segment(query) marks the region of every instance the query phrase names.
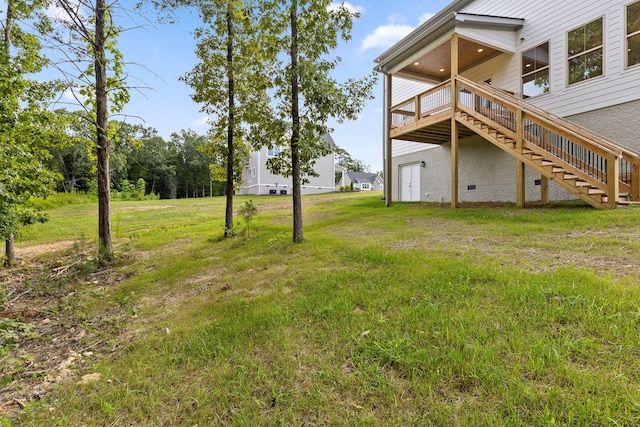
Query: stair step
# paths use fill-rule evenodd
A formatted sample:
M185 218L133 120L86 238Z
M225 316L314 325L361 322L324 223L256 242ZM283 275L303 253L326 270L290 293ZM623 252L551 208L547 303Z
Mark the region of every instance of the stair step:
M536 154L533 154L530 156L531 160L539 160L544 159L544 157L540 155Z
M554 167L552 171L554 173L565 173L567 172L566 169L565 169L561 167Z
M578 179L579 177L575 175L567 173L565 173L563 177L564 180L569 180Z
M588 194L591 195L605 195L606 193L606 191L596 188L592 188L588 189Z
M556 164L553 162L548 160L544 160L541 162L542 166L553 166Z
M590 183L585 181L579 180L580 181L576 181L575 184L576 187L590 187L591 185Z

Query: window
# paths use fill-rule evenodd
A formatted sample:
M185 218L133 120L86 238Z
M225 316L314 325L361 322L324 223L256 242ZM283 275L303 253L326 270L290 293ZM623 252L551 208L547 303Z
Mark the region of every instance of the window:
M549 42L548 42L526 51L522 55L522 89L523 97L527 98L547 93L549 92L550 85L549 78Z
M627 66L629 67L635 65L640 64L640 0L627 6L626 13L626 33L627 55Z
M279 146L275 146L268 149L268 154L267 152L268 157L274 157L278 155L281 151L281 147Z
M371 190L371 186L370 183L361 183L361 187L360 185L361 190Z
M571 84L577 83L603 74L603 18L600 18L581 27L569 32L567 45L568 49L568 66L569 72L568 83Z

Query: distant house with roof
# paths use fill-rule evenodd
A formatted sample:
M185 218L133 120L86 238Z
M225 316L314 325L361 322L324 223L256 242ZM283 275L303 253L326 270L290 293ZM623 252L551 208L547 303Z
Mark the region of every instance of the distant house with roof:
M243 185L238 194L271 195L292 195L292 178L274 174L268 170L266 164L268 159L276 156L287 147L275 145L271 147L264 147L258 151L252 152L246 161ZM309 182L301 185L301 193L305 195L331 192L335 191L335 152L317 159L313 170L319 175L315 177L305 177ZM336 145L331 135L327 134L323 138L329 145L335 149Z
M336 164L336 186L339 188L353 185L353 189L359 191L364 191L381 190L383 187L383 181L379 174L375 173L347 171L346 168Z

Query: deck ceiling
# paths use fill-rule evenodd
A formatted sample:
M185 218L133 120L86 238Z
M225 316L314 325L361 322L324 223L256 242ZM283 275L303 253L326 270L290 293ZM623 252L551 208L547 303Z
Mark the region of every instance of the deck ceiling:
M416 142L434 144L440 145L451 142L451 121L449 119L396 136L392 139ZM458 134L460 139L475 135L475 132L469 129L460 123L458 129Z
M451 75L451 45L450 41L446 41L418 58L398 72L399 75L422 76L427 80L442 81L449 79ZM459 69L461 72L479 63L487 60L501 53L500 51L484 45L460 37L459 42Z

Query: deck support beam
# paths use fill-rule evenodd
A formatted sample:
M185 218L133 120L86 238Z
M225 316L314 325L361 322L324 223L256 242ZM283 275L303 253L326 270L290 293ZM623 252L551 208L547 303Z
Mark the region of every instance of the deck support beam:
M549 205L550 201L549 188L549 178L543 175L541 175L540 181L541 185L540 194L541 199L541 203L544 205Z
M391 111L390 113L392 102L392 74L385 74L384 89L384 102L385 119L383 125L384 126L383 133L383 149L385 153L384 164L384 190L386 206L389 207L392 205L392 188L393 182L392 177L393 173L392 168L392 140L390 136L391 128Z
M455 113L457 109L457 99L458 95L456 81L459 70L459 42L458 33L453 33L451 40L451 110L453 114L451 120L451 204L452 208L457 208L459 200L459 181L458 177L459 159L459 150L458 123L455 117Z
M521 160L517 160L516 173L516 203L518 208L524 208L526 199L525 188L525 164ZM524 146L524 122L522 110L518 109L516 112L516 149L519 154L522 154Z
M609 209L614 209L617 207L619 196L619 157L613 154L608 154L607 159L607 202L606 204Z
M525 165L523 161L517 160L516 169L516 206L519 208L525 208Z

